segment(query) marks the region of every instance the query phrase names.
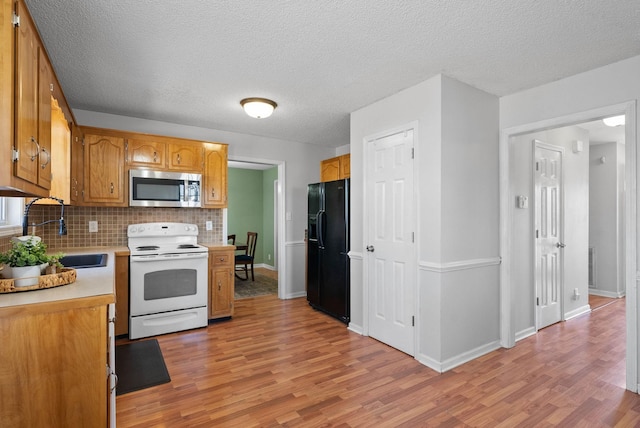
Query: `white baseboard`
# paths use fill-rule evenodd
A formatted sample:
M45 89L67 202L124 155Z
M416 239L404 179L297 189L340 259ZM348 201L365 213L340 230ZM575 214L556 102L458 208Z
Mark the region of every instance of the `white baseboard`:
M287 294L284 298L285 299L291 299L303 297L306 297L306 292L304 291L300 292L296 292Z
M425 355L421 354L416 358L420 363L440 373L443 373L465 363L473 360L481 356L501 348L500 341L494 341L458 355L441 362Z
M363 335L363 327L354 323L350 322L347 327L347 329L351 331L360 335Z
M608 291L595 289L589 289L589 294L603 297L614 298L620 298L625 297L626 293L625 291L617 292Z
M569 320L578 316L591 312L591 307L587 304L565 314L565 321Z
M262 263L260 264L254 264L254 268L263 268L272 271L277 271L277 268L274 266Z
M536 330L535 327L530 327L528 328L516 333L515 341L517 342L518 341L526 338L535 334L536 334Z

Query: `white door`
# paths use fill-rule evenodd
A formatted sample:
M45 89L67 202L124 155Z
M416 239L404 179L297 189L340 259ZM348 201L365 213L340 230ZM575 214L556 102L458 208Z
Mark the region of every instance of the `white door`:
M413 191L413 129L368 142L366 167L367 171L365 187L367 196L366 213L368 217L367 245L368 293L369 297L368 308L369 335L410 355L414 355L414 330L416 275L416 262L414 237L415 223L415 199Z
M562 174L563 158L563 148L546 144L538 140L534 140L535 227L535 282L537 313L537 330L560 321L562 317L563 274L563 202Z

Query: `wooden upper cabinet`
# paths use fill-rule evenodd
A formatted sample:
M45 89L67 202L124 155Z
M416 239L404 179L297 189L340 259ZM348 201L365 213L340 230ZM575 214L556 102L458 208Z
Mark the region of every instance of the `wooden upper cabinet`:
M340 179L343 179L350 178L350 154L347 154L340 156Z
M222 208L227 207L227 188L228 168L227 162L228 152L228 146L225 144L211 143L205 143L205 159L204 182L202 190L203 207L210 208Z
M125 187L124 154L125 146L123 137L95 135L87 133L84 138L84 202L90 205L107 206L127 206Z
M335 158L328 159L321 161L320 170L320 181L323 182L338 180L340 168L339 163L339 158L335 157Z
M136 139L128 139L126 147L127 155L127 163L129 167L146 167L160 169L164 169L166 166L166 144L162 142L158 142Z
M320 181L323 182L333 181L341 179L350 178L350 154L344 155L324 160L320 164Z
M202 144L184 143L168 143L168 170L198 172L202 171L203 165L203 149Z
M70 200L72 205L82 205L83 200L84 178L84 147L82 131L80 127L74 124L71 129L71 161L70 184Z
M38 50L38 66L39 70L38 77L38 141L40 146L38 176L38 185L47 189L51 189L52 175L52 155L53 151L52 144L52 95L53 88L52 69L43 47L39 45Z
M18 158L15 162L14 174L18 177L46 189L50 188L50 161L51 157L50 136L50 111L51 95L49 90L51 81L51 69L43 49L40 44L39 37L37 31L23 2L17 2L16 8L21 24L17 27L16 40L15 123L15 147ZM41 119L44 123L40 124Z

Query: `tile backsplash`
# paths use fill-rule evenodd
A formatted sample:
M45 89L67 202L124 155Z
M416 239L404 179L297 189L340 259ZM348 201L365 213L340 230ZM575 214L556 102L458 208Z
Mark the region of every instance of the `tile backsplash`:
M184 208L142 208L136 207L118 208L65 206L64 215L67 228L67 236L58 236L59 223L55 221L35 228L35 235L40 236L50 249L103 246L127 246L127 226L131 224L153 222L169 222L190 223L198 225L199 231L198 242L222 242L222 209ZM60 205L33 205L30 210L29 217L30 224L59 219L61 209ZM0 251L6 251L10 246L10 237L0 239ZM98 232L89 232L89 221L98 221ZM211 221L214 229L207 231L205 227L206 221ZM29 233L31 234L33 230L30 226Z

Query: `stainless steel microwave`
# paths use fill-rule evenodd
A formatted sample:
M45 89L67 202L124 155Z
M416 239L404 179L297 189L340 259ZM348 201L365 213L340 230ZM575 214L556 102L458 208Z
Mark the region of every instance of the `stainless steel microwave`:
M132 169L130 173L129 202L129 206L158 207L201 207L201 174L146 170L138 170Z

